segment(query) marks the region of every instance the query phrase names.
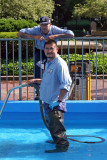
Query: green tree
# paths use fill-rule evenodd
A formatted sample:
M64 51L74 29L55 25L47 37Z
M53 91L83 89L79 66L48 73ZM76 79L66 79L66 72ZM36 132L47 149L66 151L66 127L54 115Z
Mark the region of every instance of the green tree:
M54 1L52 0L38 0L40 1L36 0L0 0L0 18L8 18L21 19L21 18L37 20L42 16L46 15L50 17L51 17L54 9Z
M85 0L73 0L75 1L71 0L54 0L55 2L55 10L53 14L53 17L55 25L57 25L63 27L67 25L67 22L71 20L72 14L75 4L80 3L82 4L84 1Z
M99 19L100 22L104 24L106 22L107 16L107 0L85 0L85 3L83 5L79 3L76 5L75 5L73 13L73 17L78 18L76 17L89 18L95 18Z

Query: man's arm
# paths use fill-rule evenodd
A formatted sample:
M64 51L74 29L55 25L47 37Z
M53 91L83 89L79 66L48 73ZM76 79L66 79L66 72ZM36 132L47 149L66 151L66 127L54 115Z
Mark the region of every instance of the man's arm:
M35 35L37 36L33 35L24 33L19 31L17 34L17 36L23 38L28 39L26 38L31 39L29 38L40 40L40 41L44 40L44 37L41 35Z
M58 38L58 39L61 38L73 38L75 36L73 35L64 33L62 34L58 34L49 36L46 40Z
M61 102L68 91L65 89L61 89L60 92L58 99L59 102Z
M67 38L73 38L74 36L74 35L73 31L69 30L65 29L67 30L61 28L54 25L51 25L51 31L52 35L50 35L47 39L47 40L50 39L54 39Z

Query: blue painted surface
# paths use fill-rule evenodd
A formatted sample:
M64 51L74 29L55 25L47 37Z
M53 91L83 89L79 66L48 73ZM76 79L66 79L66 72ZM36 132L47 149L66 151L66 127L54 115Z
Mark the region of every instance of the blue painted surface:
M74 142L69 140L70 144L67 152L59 153L50 153L52 154L45 153L45 150L55 150L55 144L46 143L46 140L52 140L49 132L46 128L41 118L39 104L37 101L9 101L6 105L0 121L0 158L3 160L14 160L12 159L19 160L50 160L48 159L55 160L53 159L60 160L58 159L65 160L65 159L69 160L73 159L74 160L107 160L107 150L105 149L107 145L107 101L72 101L71 103L67 100L67 108L68 112L65 115L65 122L64 124L67 131L67 135L89 135L93 136L102 137L105 139L105 142L101 143L90 144ZM84 137L79 137L78 140L89 141L98 141L101 139L96 138ZM3 100L0 104L0 108L3 104Z
M67 111L70 112L107 112L107 102L105 99L104 101L100 100L98 101L67 101ZM5 107L4 112L40 112L39 106L39 102L37 101L8 101ZM0 108L2 107L3 103L3 101L0 101Z
M103 121L107 120L107 101L67 101L67 112L65 115L65 119L75 121L77 120L81 122L84 121L84 122L90 120L90 121L92 120ZM8 101L8 102L5 107L4 111L3 111L1 119L4 120L36 120L41 119L40 110L39 102L37 101ZM0 101L0 107L2 107L3 103L3 101Z

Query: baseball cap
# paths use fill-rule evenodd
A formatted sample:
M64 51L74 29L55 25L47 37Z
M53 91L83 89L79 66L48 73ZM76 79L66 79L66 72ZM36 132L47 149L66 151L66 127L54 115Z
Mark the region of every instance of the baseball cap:
M40 20L40 24L45 25L50 24L51 23L51 19L49 17L45 16L43 17L41 17Z

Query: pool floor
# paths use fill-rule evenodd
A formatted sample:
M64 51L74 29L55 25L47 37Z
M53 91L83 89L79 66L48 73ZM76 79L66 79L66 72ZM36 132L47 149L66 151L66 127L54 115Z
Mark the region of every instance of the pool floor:
M99 121L91 121L87 122L83 121L79 122L78 120L72 121L67 119L64 123L67 131L67 135L88 135L97 136L105 138L105 141L101 143L88 143L90 144L85 143L81 143L69 140L70 144L70 145L67 152L51 153L45 153L45 150L54 150L55 148L55 144L50 144L45 142L48 140L52 140L49 132L44 125L41 119L37 120L1 120L0 123L0 159L3 160L56 160L107 160L107 121L103 121L99 123ZM82 140L95 141L99 141L99 139L88 137L80 137L77 139Z

